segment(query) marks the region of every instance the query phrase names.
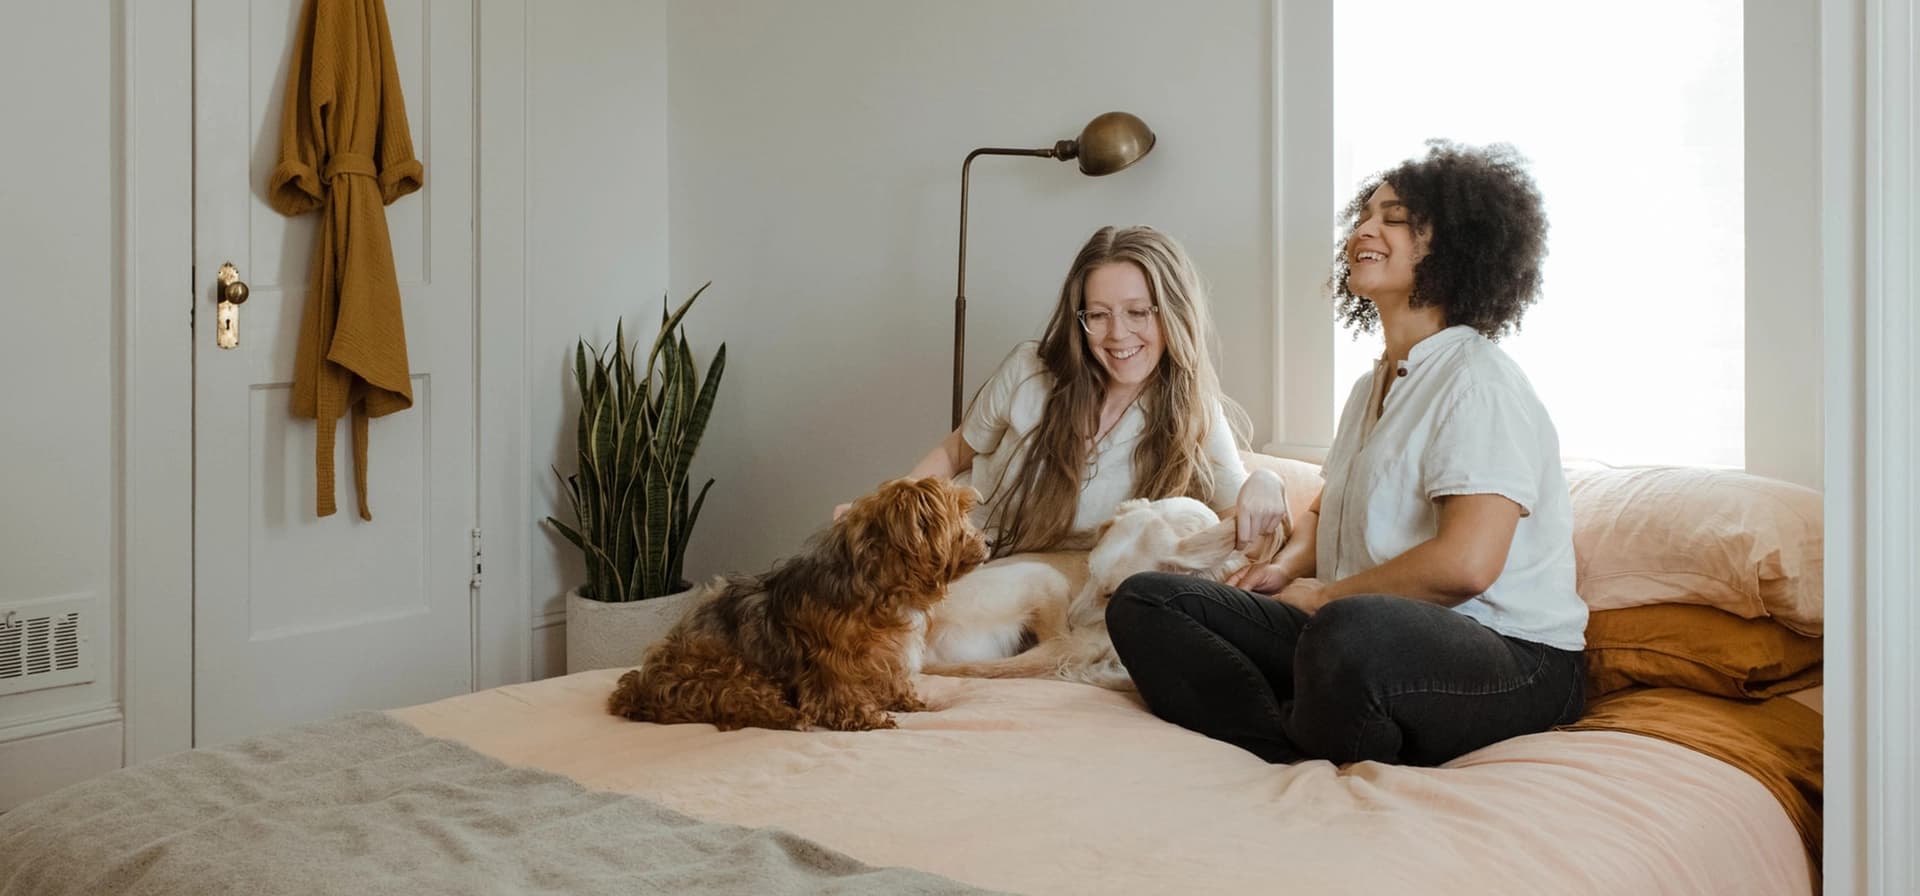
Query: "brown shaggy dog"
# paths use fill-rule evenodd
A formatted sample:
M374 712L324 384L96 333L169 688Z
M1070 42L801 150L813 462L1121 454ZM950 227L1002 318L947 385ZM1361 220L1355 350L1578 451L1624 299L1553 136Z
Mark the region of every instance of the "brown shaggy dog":
M984 561L988 552L982 533L967 519L979 496L972 489L937 478L891 481L858 501L800 555L786 560L765 576L718 579L661 642L646 652L641 669L624 673L609 701L609 712L635 720L665 723L705 722L724 730L743 728L870 730L896 727L889 712L926 710L911 688L910 676L919 671L928 609L945 597L947 584Z

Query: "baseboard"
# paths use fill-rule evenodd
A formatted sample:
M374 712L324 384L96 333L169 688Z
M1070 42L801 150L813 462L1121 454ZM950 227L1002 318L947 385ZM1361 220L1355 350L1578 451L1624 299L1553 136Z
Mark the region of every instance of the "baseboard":
M63 709L53 714L17 719L0 725L0 748L12 742L83 728L125 721L120 706L111 704L80 710Z
M124 726L118 708L111 710L110 720L85 722L99 713L62 717L68 722L81 718L80 724L29 735L21 735L29 726L19 725L0 730L0 737L9 738L0 742L0 812L5 812L27 801L61 788L119 769L123 762Z

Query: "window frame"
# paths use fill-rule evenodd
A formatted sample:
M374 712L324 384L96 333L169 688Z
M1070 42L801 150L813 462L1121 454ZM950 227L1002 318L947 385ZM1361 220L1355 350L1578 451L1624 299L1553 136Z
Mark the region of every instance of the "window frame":
M1745 470L1818 488L1822 481L1820 350L1816 334L1821 333L1819 61L1818 10L1813 4L1746 1L1743 5L1745 158ZM1275 271L1273 434L1263 451L1321 463L1336 424L1333 313L1325 289L1333 192L1333 0L1291 0L1276 3L1272 20Z

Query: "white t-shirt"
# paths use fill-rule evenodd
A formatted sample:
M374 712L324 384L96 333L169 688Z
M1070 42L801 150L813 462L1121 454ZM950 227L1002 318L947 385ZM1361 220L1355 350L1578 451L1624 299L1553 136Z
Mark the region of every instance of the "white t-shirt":
M1582 649L1588 609L1575 590L1575 561L1569 493L1560 460L1557 432L1522 371L1501 349L1470 326L1453 326L1421 340L1397 366L1384 360L1356 383L1345 406L1324 470L1326 480L1317 532L1317 577L1328 582L1369 570L1438 535L1437 497L1491 493L1509 498L1523 509L1505 566L1491 588L1453 608L1504 635L1570 650ZM1396 377L1377 418L1372 415L1384 376Z
M969 481L985 498L976 510L976 522L983 526L1011 489L1030 435L1040 422L1052 381L1037 354L1037 343L1020 344L982 389L962 425L962 436L976 452ZM1129 407L1097 445L1082 474L1082 484L1072 530L1075 535L1086 534L1112 517L1119 503L1135 496L1134 449L1147 424L1144 411L1136 404ZM1211 465L1214 482L1213 494L1206 502L1218 511L1233 506L1248 475L1222 406L1214 403L1203 450Z

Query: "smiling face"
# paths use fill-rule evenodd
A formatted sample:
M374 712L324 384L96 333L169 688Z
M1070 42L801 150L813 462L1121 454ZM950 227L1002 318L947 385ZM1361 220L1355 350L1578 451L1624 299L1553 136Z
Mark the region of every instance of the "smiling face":
M1345 248L1348 267L1347 288L1352 294L1369 298L1377 307L1405 307L1413 291L1415 268L1427 254L1431 241L1430 229L1414 230L1407 210L1390 184L1382 183L1363 206Z
M1083 289L1083 310L1092 320L1104 318L1104 324L1092 326L1085 337L1089 351L1108 375L1112 385L1137 388L1148 380L1157 368L1164 353L1164 340L1158 316L1150 310L1155 303L1145 272L1132 262L1120 261L1100 265L1087 272Z

